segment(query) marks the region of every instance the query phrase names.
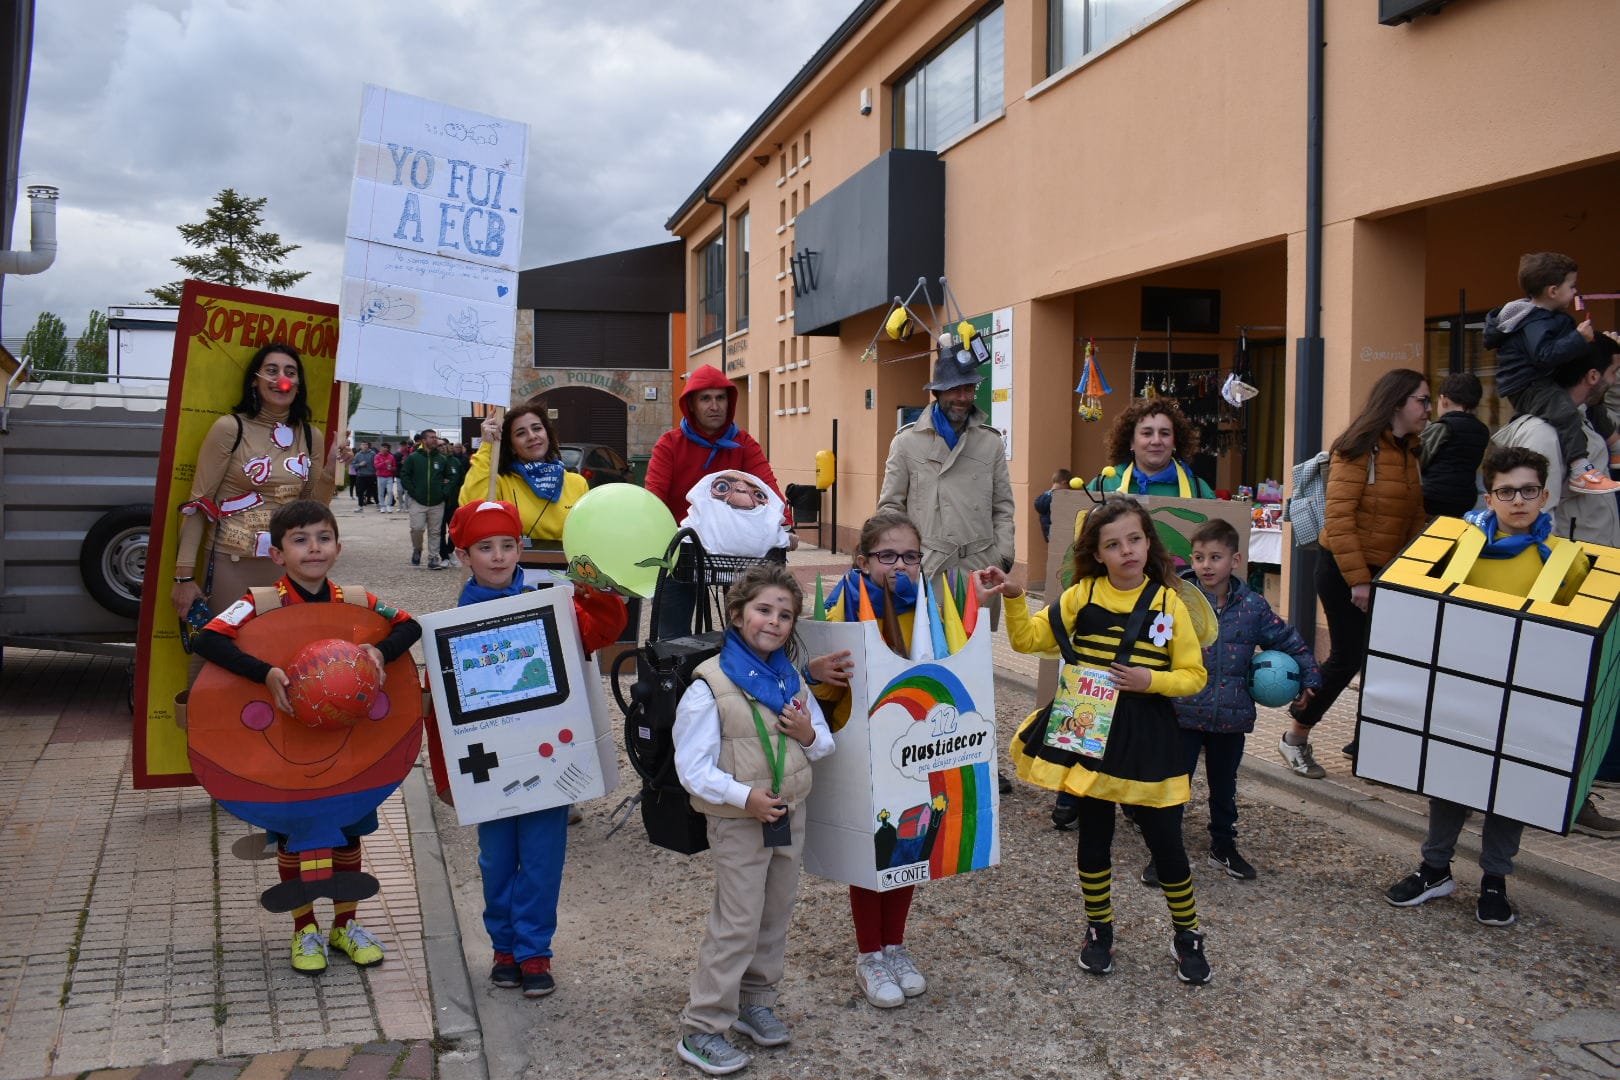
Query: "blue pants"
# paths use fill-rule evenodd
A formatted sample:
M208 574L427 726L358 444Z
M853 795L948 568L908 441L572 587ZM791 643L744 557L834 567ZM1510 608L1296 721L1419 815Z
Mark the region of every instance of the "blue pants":
M495 950L512 954L517 961L552 955L551 942L557 926L557 910L566 852L569 809L566 805L478 824L479 862L485 901L484 922Z
M1204 753L1210 820L1209 831L1213 848L1227 846L1235 842L1237 817L1236 794L1237 773L1246 742L1245 732L1219 733L1182 729L1181 733L1190 775L1196 771L1200 750Z

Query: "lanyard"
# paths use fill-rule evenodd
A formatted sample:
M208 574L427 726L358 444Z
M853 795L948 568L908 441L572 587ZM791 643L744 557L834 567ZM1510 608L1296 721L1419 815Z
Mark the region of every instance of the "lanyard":
M763 752L772 774L771 795L779 795L782 787L785 764L785 733L777 731L777 746L773 755L765 724L754 702L750 699L749 704Z

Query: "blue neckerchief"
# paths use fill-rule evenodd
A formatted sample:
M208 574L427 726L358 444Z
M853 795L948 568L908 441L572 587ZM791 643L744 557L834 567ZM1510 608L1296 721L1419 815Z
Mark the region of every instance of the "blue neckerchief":
M946 443L949 448L954 450L960 437L960 433L953 427L946 414L936 400L931 409L932 421L934 426Z
M864 578L867 594L870 598L874 614L879 620L883 617L885 605L885 591L859 569L851 568L835 586L825 601L824 607L830 611L842 597L844 604L844 621L859 621L859 580ZM893 580L891 590L895 597L897 614L914 611L918 596L916 583L907 575L899 574Z
M559 461L536 461L534 462L513 462L514 471L523 478L535 495L543 501L556 502L562 493L566 469Z
M800 676L783 649L778 649L767 659L760 658L744 641L736 627L727 629L719 657L721 671L737 686L767 709L772 716L779 714L798 692L801 685Z
M1155 483L1174 484L1178 482L1178 462L1172 458L1168 465L1163 470L1153 474L1146 474L1144 470L1138 469L1133 469L1133 478L1139 494L1148 495L1150 485Z
M1480 529L1488 539L1480 553L1481 557L1495 559L1510 559L1532 546L1536 546L1544 563L1550 557L1551 549L1546 542L1552 534L1553 518L1549 512L1541 512L1527 534L1497 536L1498 522L1496 513L1488 508L1468 512L1464 516L1464 520Z
M723 433L713 440L708 439L698 433L687 418L683 418L680 427L685 438L698 445L710 449L710 453L703 466L705 470L709 468L720 449L738 449L741 444L736 440L739 430L735 423L731 423Z
M515 595L522 592L531 590L535 587L525 585L522 567L514 567L512 583L503 589L493 589L478 584L475 578L470 577L464 585L458 600L458 606L464 606L498 598Z

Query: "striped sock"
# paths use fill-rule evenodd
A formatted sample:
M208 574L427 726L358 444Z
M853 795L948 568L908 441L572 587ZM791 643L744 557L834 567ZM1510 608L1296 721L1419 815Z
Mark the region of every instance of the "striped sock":
M1111 904L1111 866L1100 871L1079 873L1085 913L1089 922L1111 923L1113 914Z
M282 845L278 844L277 854L278 879L284 882L298 879L300 875L300 858L298 854L290 852ZM314 917L312 905L306 905L292 910L296 932L319 927Z
M1173 923L1177 931L1198 929L1198 919L1192 879L1190 875L1184 880L1177 883L1161 882L1161 887L1166 899Z
M360 841L356 839L350 845L334 849L332 854L333 873L353 872L358 873L362 868L362 854ZM358 906L358 902L334 902L333 928L343 927L353 920L355 912Z

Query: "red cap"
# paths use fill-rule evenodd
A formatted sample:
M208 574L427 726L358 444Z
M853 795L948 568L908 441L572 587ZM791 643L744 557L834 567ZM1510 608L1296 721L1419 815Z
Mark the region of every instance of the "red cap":
M506 536L521 538L523 531L519 514L515 506L510 502L486 500L464 504L456 510L448 527L449 538L457 549L467 549L479 541L494 536Z

